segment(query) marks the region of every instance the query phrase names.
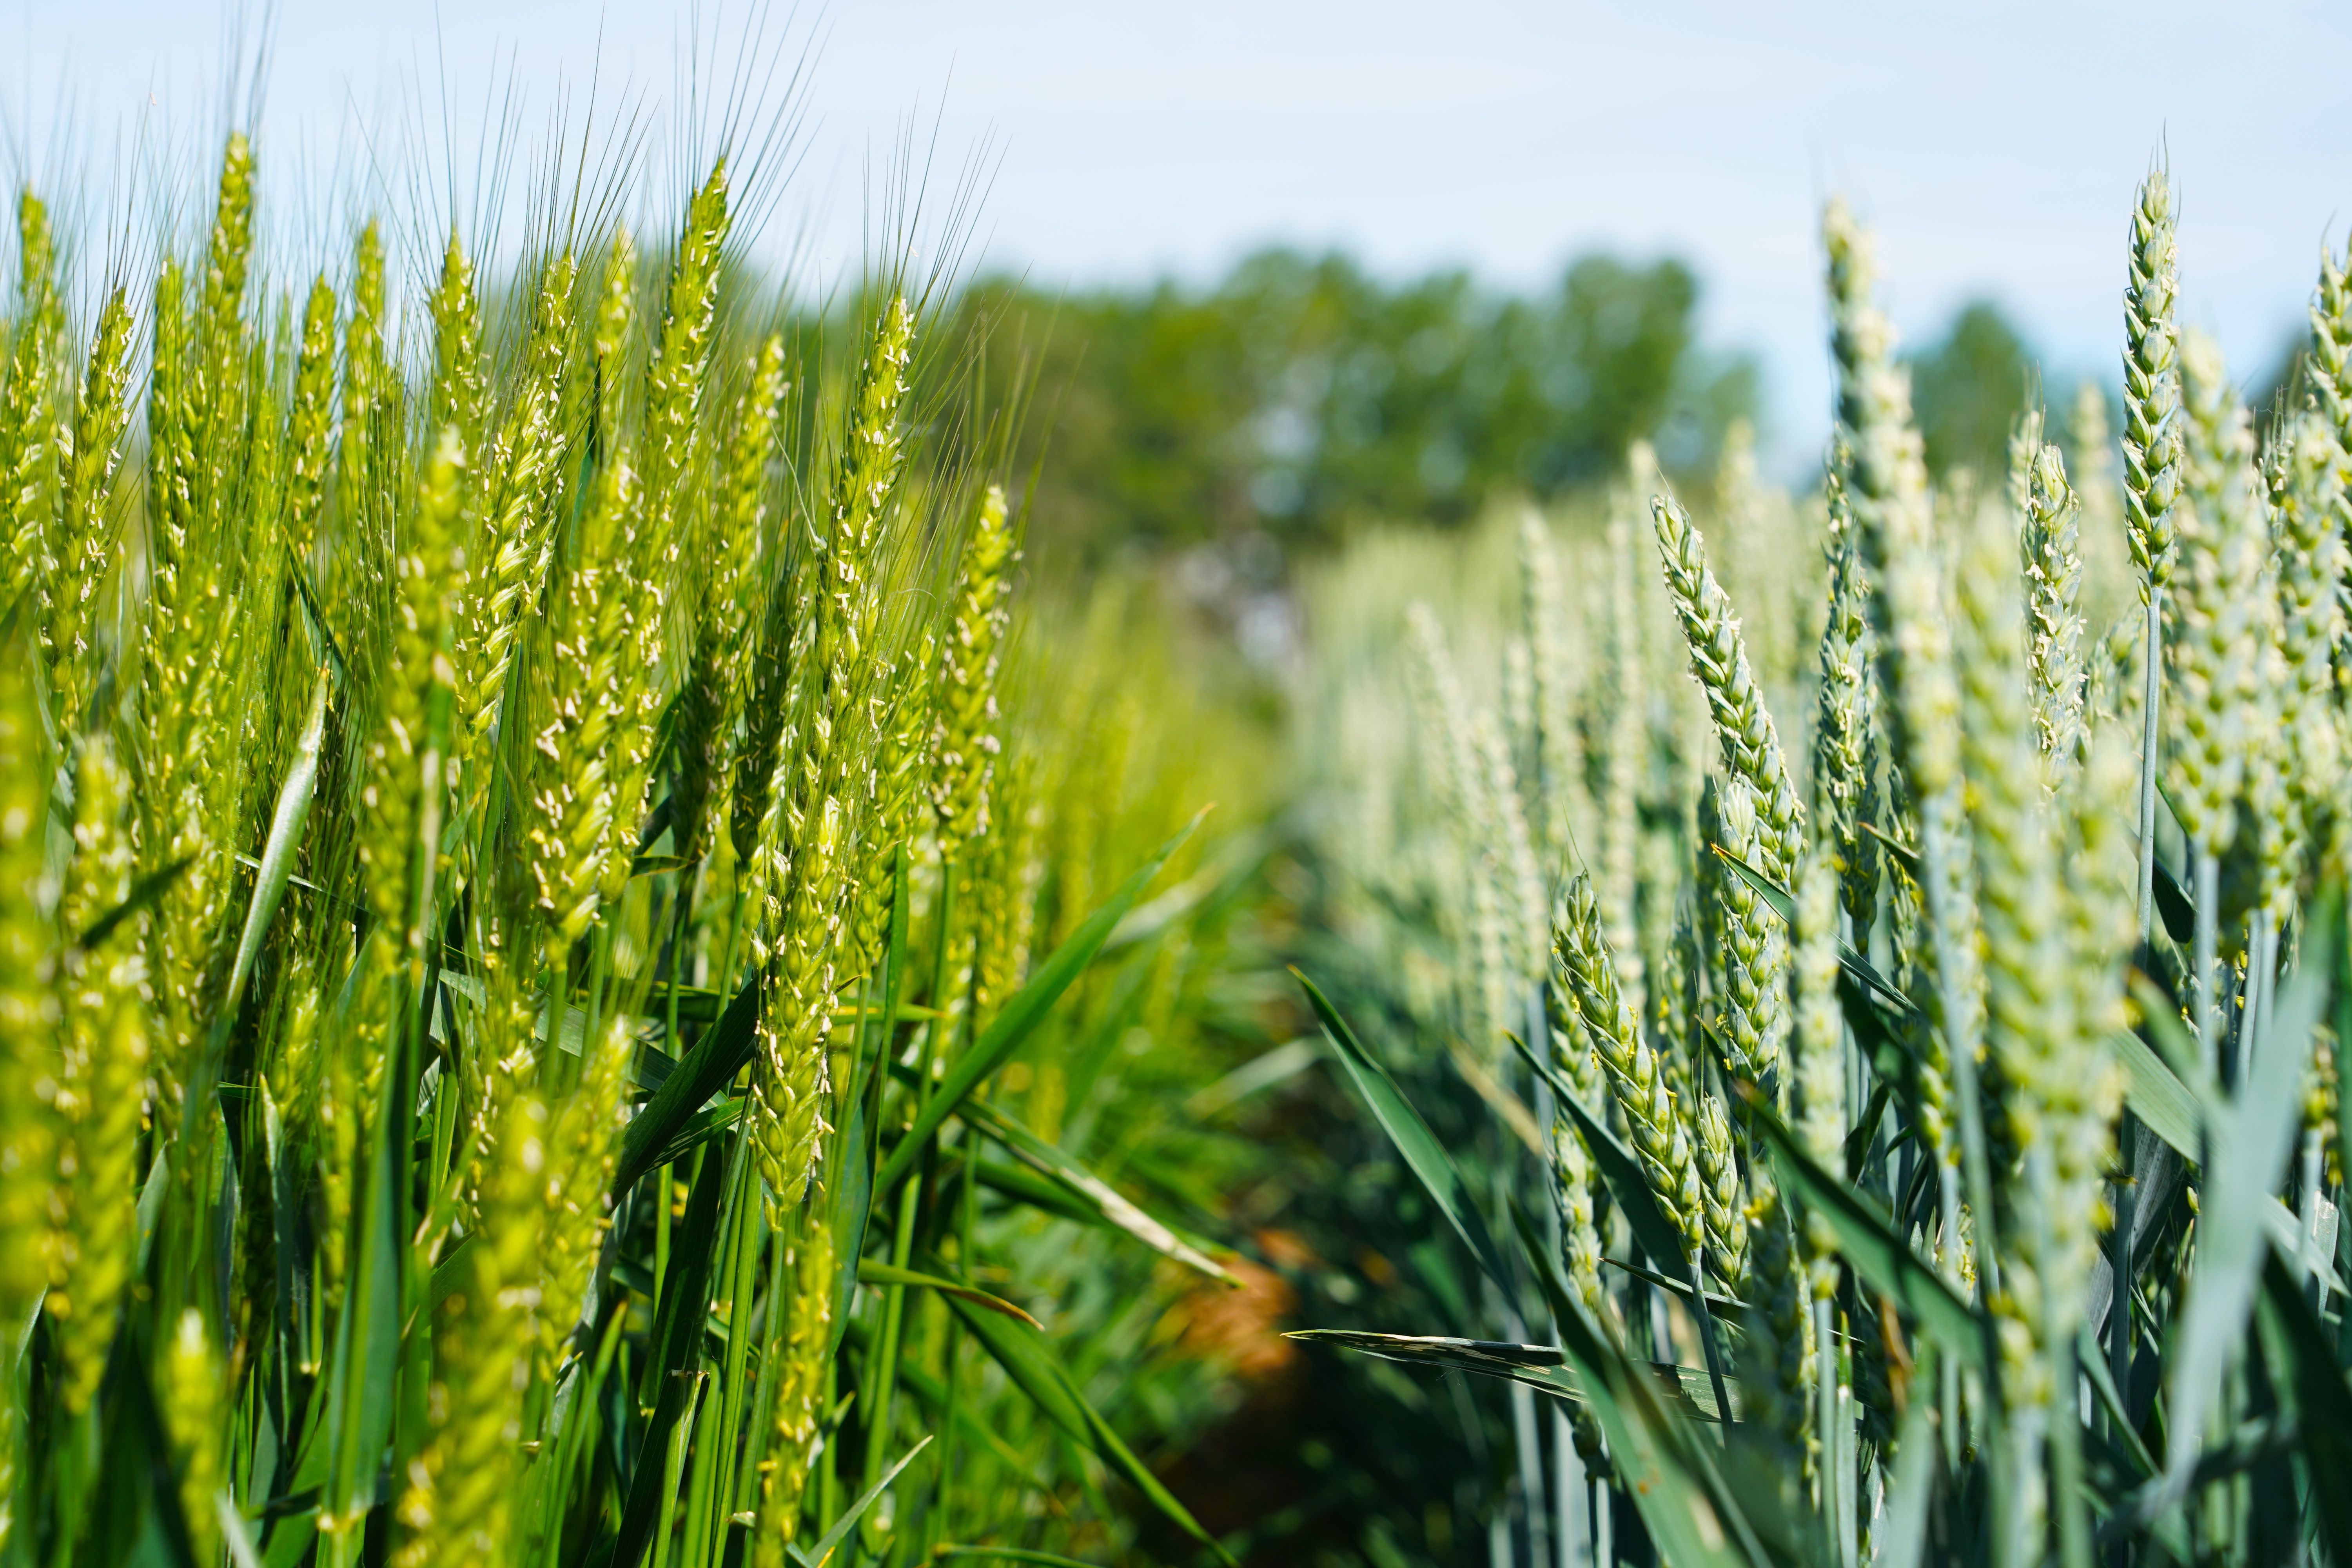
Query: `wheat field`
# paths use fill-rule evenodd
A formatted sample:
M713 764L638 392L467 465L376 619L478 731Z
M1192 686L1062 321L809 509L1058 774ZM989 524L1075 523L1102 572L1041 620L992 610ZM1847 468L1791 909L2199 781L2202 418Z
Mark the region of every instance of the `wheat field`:
M714 156L659 226L632 230L642 191L541 203L518 250L450 223L356 220L309 277L268 264L253 143L226 136L190 238L93 269L27 187L0 371L0 941L1 1561L35 1564L721 1565L1480 1561L1494 1568L2352 1563L2352 1237L2341 1224L2350 1054L2352 283L2325 259L2298 377L2258 411L2181 311L2175 194L2154 173L2129 206L2120 374L2018 421L2005 473L1930 472L1866 227L1833 201L1821 226L1837 417L1817 483L1779 489L1737 426L1709 472L1666 475L1637 441L1603 492L1352 531L1296 569L1304 642L1270 686L1230 681L1144 572L1041 581L1024 554L1037 395L904 240L814 306L749 264L761 178ZM1314 1506L1363 1516L1349 1547L1297 1545L1308 1510L1235 1503L1200 1458L1295 1397L1302 1363L1403 1363L1369 1394L1416 1413L1413 1446L1464 1448L1450 1502L1398 1523L1360 1461ZM1318 1081L1382 1151L1371 1178L1309 1117Z

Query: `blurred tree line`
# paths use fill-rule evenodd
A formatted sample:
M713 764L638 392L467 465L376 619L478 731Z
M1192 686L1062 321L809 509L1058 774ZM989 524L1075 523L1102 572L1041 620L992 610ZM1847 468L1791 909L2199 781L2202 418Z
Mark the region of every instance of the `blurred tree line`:
M1215 284L1055 294L1000 277L979 280L958 301L962 328L987 335L991 383L1032 377L1031 411L1020 436L1024 460L1043 457L1030 523L1033 539L1088 561L1264 534L1284 552L1333 542L1359 519L1413 517L1456 523L1498 489L1549 497L1608 477L1635 437L1654 438L1670 468L1705 471L1729 421L1754 415L1757 382L1749 361L1707 353L1696 338L1697 280L1679 260L1636 264L1601 255L1576 260L1551 289L1528 297L1495 292L1457 269L1387 283L1344 256L1276 249L1253 254Z
M1552 498L1615 477L1633 439L1652 439L1668 473L1704 482L1732 420L1759 418L1759 375L1751 359L1711 351L1697 336L1698 280L1679 259L1636 263L1601 254L1574 260L1550 289L1526 296L1495 290L1458 269L1385 281L1344 255L1276 248L1252 254L1214 283L1057 293L1003 277L982 277L960 292L940 341L985 342L975 391L992 405L1025 395L1013 467L1035 477L1030 537L1065 568L1219 543L1279 558L1335 542L1365 519L1462 522L1497 492ZM1962 464L1998 482L2014 418L2037 390L2031 347L1996 305L1977 300L1908 359L1929 466L1939 476Z

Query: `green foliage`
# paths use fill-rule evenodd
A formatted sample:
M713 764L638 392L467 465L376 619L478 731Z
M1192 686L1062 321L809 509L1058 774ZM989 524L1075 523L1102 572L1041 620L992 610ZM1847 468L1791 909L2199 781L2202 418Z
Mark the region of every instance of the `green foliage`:
M1671 467L1698 468L1710 463L1730 419L1753 412L1753 368L1708 355L1696 342L1697 280L1674 259L1642 265L1598 255L1577 260L1550 289L1527 296L1500 295L1457 270L1388 283L1341 255L1272 250L1248 257L1214 285L1057 296L1001 279L975 286L960 309L1034 354L1038 418L1024 439L1045 457L1031 523L1037 541L1108 559L1129 542L1160 549L1263 531L1287 547L1335 542L1366 521L1412 517L1461 524L1496 492L1555 496L1615 474L1632 439L1654 437Z
M2006 472L2008 439L2033 392L2033 359L2023 339L1996 304L1979 300L1962 306L1940 342L1909 357L1915 409L1929 469L1939 478L1960 467L1971 469L1980 483L1990 484Z

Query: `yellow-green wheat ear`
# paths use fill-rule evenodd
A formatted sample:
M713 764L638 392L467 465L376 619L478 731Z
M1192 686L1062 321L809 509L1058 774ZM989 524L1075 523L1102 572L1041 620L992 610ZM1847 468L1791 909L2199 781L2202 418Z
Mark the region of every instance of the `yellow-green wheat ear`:
M35 684L19 642L0 648L0 1300L11 1312L26 1308L47 1285L49 1185L57 1171L54 1066L60 994L52 983L58 942L40 894L53 768L37 702Z
M750 357L740 395L729 423L717 503L709 510L709 568L704 572L677 746L677 774L672 820L681 855L699 858L711 795L735 773L738 728L756 731L771 721L747 712L768 609L761 589L762 567L772 570L782 551L769 526L770 478L786 386L783 338L772 333ZM732 844L739 858L749 852L743 834ZM756 814L748 824L756 832Z
M830 1350L836 1264L831 1228L819 1217L794 1219L797 1231L785 1261L787 1299L782 1331L770 1342L778 1363L767 1436L768 1458L762 1464L752 1561L756 1568L784 1568L787 1547L797 1532L820 1430L824 1378Z
M591 1279L610 1220L606 1199L612 1182L635 1043L625 1015L607 1018L581 1068L581 1079L555 1114L549 1138L543 1185L545 1213L541 1222L541 1309L537 1321L541 1375L551 1381L565 1344L581 1319Z
M1787 935L1754 889L1738 873L1723 868L1709 878L1715 916L1716 948L1720 961L1720 1017L1733 1066L1743 1077L1764 1082L1779 1071L1788 1019L1785 992ZM1735 775L1724 780L1715 795L1714 827L1721 850L1753 867L1766 858L1763 832L1751 787L1744 778Z
M428 302L434 328L434 375L426 409L427 428L433 431L455 430L464 459L478 466L485 454L481 435L485 398L480 304L475 284L473 268L455 231L446 239L440 276Z
M500 1108L488 1157L477 1240L464 1250L446 1298L437 1305L429 1441L409 1465L393 1513L404 1539L392 1556L398 1568L491 1568L503 1562L532 1354L531 1308L538 1303L549 1119L545 1105L533 1094L517 1093Z
M1962 658L1964 752L1984 939L1989 1047L2004 1192L1998 1214L1973 1213L1978 1247L1998 1257L1998 1287L1988 1295L1999 1332L2003 1388L2011 1409L2042 1412L2073 1400L2072 1353L2098 1239L2098 1212L2112 1154L2107 1130L2116 1109L2113 1070L2101 1040L2109 1019L2089 1028L2079 1009L2078 966L2100 961L2080 951L2066 885L2065 848L2048 793L2038 785L2042 764L2033 721L2021 584L2005 531L1988 511L1966 540L1955 574ZM2045 1505L2038 1489L2040 1421L2028 1420L2014 1441L2016 1528L2032 1531Z
M933 738L932 804L938 814L943 844L953 845L984 835L989 827L989 789L995 757L999 751L995 689L998 660L1009 616L1007 602L1015 552L1003 489L992 483L982 489L965 548L936 691L937 719Z
M720 254L730 226L725 162L720 159L688 206L671 274L661 331L648 374L645 431L639 458L652 522L644 569L666 584L677 566L682 491L698 468L695 449L704 438L703 414L720 273Z
M379 226L370 221L354 242L350 311L346 321L336 446L339 527L327 574L326 601L331 614L341 613L334 627L356 678L362 682L373 681L390 625L390 520L377 489L379 472L394 457L398 437L392 416L398 399L388 376L384 350L384 259ZM163 364L163 322L159 317L157 365Z
M804 601L793 544L793 519L789 515L769 532L772 542L760 560L748 591L745 650L740 678L744 733L734 755L730 804L730 835L739 868L751 872L778 773L782 739L793 694L803 677L795 639L813 618L814 603ZM773 458L772 450L760 458L762 464ZM781 390L781 342L777 384ZM750 452L737 454L749 462Z
M222 1364L206 1331L202 1314L193 1308L183 1310L164 1352L158 1393L168 1434L193 1554L199 1561L210 1560L219 1550L218 1499L225 1480L222 1448L225 1431Z
M71 445L59 506L56 545L48 552L42 633L60 726L68 730L80 727L92 674L88 666L94 607L118 556L109 502L128 423L131 319L122 289L110 291L92 341L72 425Z
M397 603L375 731L364 745L365 795L372 810L362 825L360 855L372 911L415 962L421 962L428 910L422 904L435 850L425 835L438 825L440 800L427 787L444 788L430 724L437 695L446 690L450 673L446 652L452 605L462 567L462 553L455 542L463 463L460 437L453 427L440 431L420 482L416 502L407 510L393 566Z
M333 433L333 400L337 300L332 288L322 272L315 279L304 308L294 379L293 402L288 416L288 475L285 507L288 531L306 567L314 567L320 549Z
M5 529L5 590L10 598L46 575L44 556L55 553L50 535L58 467L57 405L63 317L57 287L55 247L45 206L28 189L18 199L18 227L20 243L17 311L11 325L6 382L0 389L0 525Z
M87 945L80 937L130 898L137 866L127 814L131 783L109 740L93 736L81 742L74 771L76 803L73 851L58 911L67 944L57 973L63 1052L56 1093L61 1185L52 1200L50 1291L46 1308L57 1324L62 1403L69 1413L84 1409L96 1391L134 1260L138 1192L134 1181L150 1055L142 918L123 921Z
M723 766L733 662L726 645L740 640L733 606L759 553L772 401L762 396L762 365L757 356L730 437L719 503L699 510L705 523L690 540L691 567L675 587L691 646L674 745L677 771L670 801L673 838L680 855L698 858L714 771ZM708 391L721 250L729 225L725 163L721 159L689 207L671 277L662 336L648 378L648 408L643 456L648 507L656 520L649 552L655 573L673 574L689 507L686 491L697 483L707 484L703 410Z
M467 590L456 642L458 731L470 745L491 729L502 713L509 680L553 560L561 474L571 434L561 416L567 356L572 347L577 264L568 250L550 259L541 268L521 384L480 481L488 496L468 559Z
M2142 593L2164 587L2171 574L2179 538L2171 513L2181 486L2181 389L2177 360L2177 245L2171 194L2163 172L2153 172L2140 188L2131 220L2124 363L2124 513L2130 552L2142 575Z

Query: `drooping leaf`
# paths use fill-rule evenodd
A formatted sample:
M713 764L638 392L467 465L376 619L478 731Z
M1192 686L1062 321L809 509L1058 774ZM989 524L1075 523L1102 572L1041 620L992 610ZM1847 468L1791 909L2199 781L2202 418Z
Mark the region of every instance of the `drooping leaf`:
M1232 1287L1240 1284L1227 1269L1180 1237L1172 1228L1151 1216L1055 1145L1045 1142L1016 1120L977 1097L967 1097L959 1114L1003 1145L1024 1164L1071 1194L1076 1202L1097 1213L1103 1223L1130 1236L1160 1254Z
M1286 1332L1288 1339L1332 1345L1402 1363L1432 1366L1518 1383L1560 1398L1581 1402L1584 1396L1573 1374L1567 1370L1564 1353L1557 1347L1481 1341L1444 1336L1412 1336L1339 1329L1306 1329Z
M1049 1343L1036 1329L951 1296L944 1299L958 1319L1041 1412L1073 1440L1091 1449L1175 1524L1232 1568L1235 1560L1184 1508L1087 1402Z
M950 1067L877 1173L875 1191L888 1194L909 1173L924 1147L971 1091L1009 1060L1095 956L1119 921L1208 814L1204 807L1066 940L1003 1007L979 1037Z
M224 1011L234 1011L257 959L268 927L285 890L310 809L319 769L331 683L323 667L317 676L308 717L279 792L223 1005Z
M859 1496L811 1550L804 1552L795 1544L791 1549L792 1555L811 1568L824 1568L832 1553L898 1476L931 1442L931 1435L925 1435L871 1487Z
M1501 1256L1454 1161L1382 1066L1373 1058L1318 987L1295 967L1290 971L1303 988L1346 1075L1418 1181L1507 1300L1515 1288Z
M1587 1397L1560 1347L1481 1341L1445 1336L1410 1336L1338 1329L1309 1329L1287 1331L1285 1338L1329 1344L1396 1362L1462 1371L1517 1383L1563 1399L1581 1402ZM1654 1363L1646 1364L1663 1397L1689 1408L1690 1415L1713 1423L1723 1419L1707 1373L1696 1369ZM1736 1418L1741 1401L1738 1383L1726 1379Z
M2194 1095L2137 1035L2120 1030L2107 1037L2107 1049L2125 1074L2126 1105L2144 1126L2192 1162L2202 1157L2199 1129L2202 1117Z
M1630 1260L1604 1257L1602 1262L1678 1296L1687 1305L1693 1303L1696 1293L1688 1279L1679 1279ZM1705 1294L1711 1311L1745 1310L1745 1304L1733 1297L1710 1289Z
M756 974L740 990L714 1026L705 1033L626 1128L611 1192L616 1198L662 1162L667 1149L702 1107L748 1064L755 1048L761 984Z
M855 1274L857 1283L879 1287L909 1287L933 1289L1016 1320L1034 1328L1043 1328L1032 1315L1015 1304L990 1293L941 1276L902 1268L872 1259L863 1259L858 1264Z

